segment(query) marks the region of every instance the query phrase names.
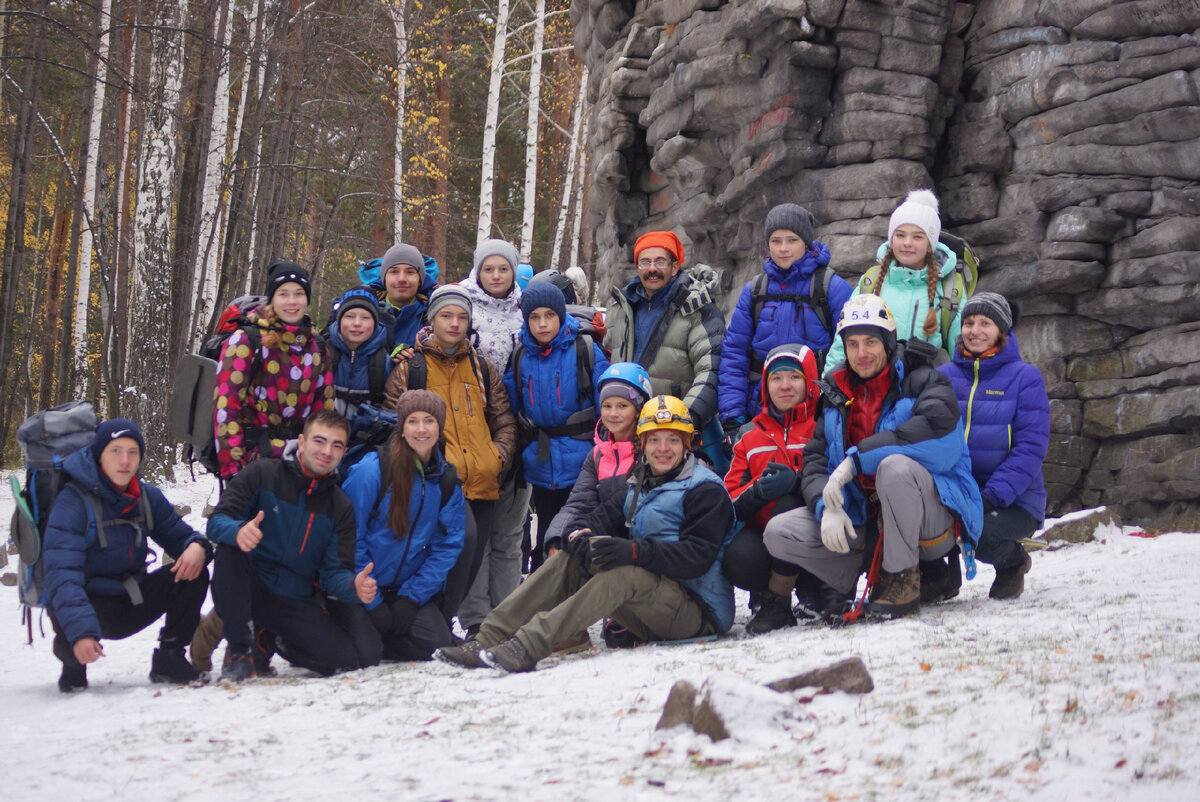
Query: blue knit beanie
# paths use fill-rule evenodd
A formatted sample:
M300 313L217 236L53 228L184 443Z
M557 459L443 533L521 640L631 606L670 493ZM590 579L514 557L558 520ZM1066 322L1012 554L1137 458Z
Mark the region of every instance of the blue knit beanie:
M144 457L145 445L143 437L137 424L127 418L114 418L101 423L97 428L91 448L92 457L98 463L102 452L112 441L122 438L131 438L138 444L140 455Z
M560 325L566 322L566 303L564 295L559 288L548 282L531 282L523 292L521 297L520 306L524 321L527 327L531 313L536 309L543 307L549 308L558 315Z

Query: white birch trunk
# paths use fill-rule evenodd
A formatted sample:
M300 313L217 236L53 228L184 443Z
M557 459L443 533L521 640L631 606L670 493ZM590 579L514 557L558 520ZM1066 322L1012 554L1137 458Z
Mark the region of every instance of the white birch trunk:
M407 0L397 0L392 10L396 41L397 73L396 114L394 140L393 213L393 242L403 242L403 184L404 166L403 143L406 103L406 84L408 68L408 38L405 19Z
M509 0L499 0L497 14L483 136L480 198L477 228L477 246L490 237L494 196L494 164L501 90L509 13Z
M573 118L568 159L553 246L548 268L559 269L559 261L563 246L569 216L571 195L575 176L579 147L580 134L584 109L584 100L587 93L588 71L586 67L582 67L581 72L579 92Z
M579 264L579 254L581 242L583 203L586 192L586 180L588 155L589 121L586 113L582 121L579 142L579 150L576 185L574 190L575 196L575 205L571 239L571 251L568 266L575 266Z
M83 219L81 223L79 265L76 291L73 334L73 398L83 398L86 394L89 376L87 363L88 351L87 327L91 288L91 270L94 235L92 225L95 220L100 142L106 88L110 33L112 27L111 0L103 0L99 18L99 37L97 65L92 97L92 109L88 125L87 142L87 155L83 179Z
M250 226L250 235L247 254L252 266L245 273L241 294L249 294L253 288L255 279L259 278L258 271L254 269L257 234L256 218L254 211L257 205L258 179L258 171L261 167L260 161L263 133L260 129L255 135L252 162L255 168L251 171L248 192L248 200L245 213L249 214ZM259 93L258 104L266 101L263 85L265 80L266 60L257 44L257 40L251 40L256 43L250 46L255 51L254 60L257 66L256 83ZM259 13L255 21L257 33L261 27L260 19L265 15L265 4L260 0Z
M222 189L228 146L229 88L229 55L232 38L232 0L227 0L216 8L215 29L221 37L215 68L217 72L209 134L209 144L202 187L199 235L194 274L191 351L198 350L204 337L208 319L216 302L221 236L220 228Z
M530 263L533 244L536 201L536 187L538 152L538 138L540 111L540 95L545 27L545 0L537 0L535 8L535 26L530 71L526 134L525 161L524 204L519 249L521 262Z
M138 367L129 374L137 379L120 406L139 422L147 439L150 472L162 475L173 451L166 442L166 407L174 365L169 363L173 349L170 336L173 301L171 294L171 228L176 179L178 117L184 53L182 23L187 17L187 0L176 3L159 3L148 40L149 76L143 103L143 129L139 132L140 146L137 198L134 225L134 264L131 288L131 329L129 365Z

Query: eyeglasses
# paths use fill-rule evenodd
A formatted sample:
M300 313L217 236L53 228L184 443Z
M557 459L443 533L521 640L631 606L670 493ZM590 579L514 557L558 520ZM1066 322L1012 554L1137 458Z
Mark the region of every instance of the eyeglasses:
M637 263L637 267L643 269L655 268L664 269L672 264L672 260L663 257L652 259L640 259Z

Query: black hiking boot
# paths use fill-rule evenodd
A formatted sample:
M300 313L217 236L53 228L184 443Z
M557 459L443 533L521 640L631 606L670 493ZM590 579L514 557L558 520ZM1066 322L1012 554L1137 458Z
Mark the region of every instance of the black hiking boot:
M256 630L254 642L251 649L251 653L257 677L275 677L278 673L270 664L272 656L278 651L276 638L274 634L264 629L260 628Z
M877 619L895 619L919 612L920 606L920 574L917 565L896 574L881 572L881 585L884 578L888 579L886 589L871 602L868 613L869 617Z
M480 658L480 653L484 647L475 639L465 640L461 645L443 647L436 650L433 655L435 659L449 664L471 669L488 667Z
M607 619L602 629L603 640L609 649L619 649L634 648L644 643L628 629L613 619Z
M988 595L994 599L1013 599L1018 597L1023 593L1024 585L1024 576L1032 567L1031 557L1025 552L1022 564L1016 567L997 571L995 579Z
M188 684L204 680L204 674L192 665L185 656L184 647L180 646L161 646L154 650L149 678L152 683Z
M531 672L535 669L537 661L516 638L511 638L496 646L482 650L479 654L480 659L486 664L509 673Z
M920 588L920 599L922 604L932 604L951 599L959 595L962 582L961 567L959 560L959 550L956 546L945 558L928 561L920 561L919 566L921 583Z
M821 618L828 623L840 622L853 599L848 599L847 595L826 584L822 583L820 591L821 605Z
M762 603L758 611L746 624L745 631L751 635L757 635L796 625L796 620L792 611L790 598L779 595L769 591L764 591L762 595Z
M84 691L88 687L87 670L85 665L70 665L64 664L58 682L58 687L61 693L75 693Z
M253 657L250 651L240 651L227 647L224 659L220 678L221 682L237 683L258 677Z

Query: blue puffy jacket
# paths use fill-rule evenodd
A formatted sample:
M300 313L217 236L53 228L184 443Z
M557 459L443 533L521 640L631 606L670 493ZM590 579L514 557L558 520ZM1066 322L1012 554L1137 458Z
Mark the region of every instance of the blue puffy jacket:
M580 399L575 339L579 334L580 322L572 315L568 315L558 333L547 347L539 346L525 325L519 336L523 351L519 366L520 376L514 376L512 363L503 380L514 412L540 429L565 425L572 414L593 405L598 412L598 382L609 363L600 347L593 343L592 396L587 400ZM550 436L548 450L539 435L522 450L525 480L542 488L557 489L572 486L578 478L583 462L591 449L593 420L579 440L569 436Z
M352 568L354 555L355 511L339 486L336 473L317 479L308 476L299 464L297 442L289 441L282 459L258 459L239 471L230 481L208 523L207 534L213 543L237 548L236 536L239 528L262 511L266 514L259 526L264 536L250 553L252 567L271 593L294 599L310 599L314 582L344 603L358 603Z
M957 350L952 362L939 368L953 384L965 422L965 438L970 454L973 476L981 489L983 501L995 507L1019 506L1040 523L1044 520L1047 496L1041 469L1048 449L1050 426L1049 403L1042 374L1034 366L1022 360L1015 335L1010 334L1006 345L994 355L976 358Z
M388 525L388 513L391 497L390 488L380 496L381 471L378 451L374 451L352 466L342 486L357 513L355 571L360 571L370 563L374 563L372 574L380 590L393 593L423 605L444 588L447 575L457 560L464 546L465 506L461 487L456 483L449 499L442 503L440 481L447 464L439 453L435 452L431 465L415 475L408 511L409 531L404 539L398 540ZM366 608L371 609L382 602L379 595Z
M771 350L778 345L793 343L806 345L815 352L828 351L833 343L833 332L823 326L810 304L791 301L770 300L762 304L756 328L752 318L753 298L753 280L743 287L728 326L719 367L718 399L721 421L734 418L750 419L761 409L760 384L761 364ZM825 244L815 241L803 257L784 270L767 258L763 270L768 277L767 294L811 295L811 283L817 268L830 262L830 252ZM834 274L829 283L828 300L831 317L830 325L835 327L843 306L853 292L852 286ZM759 371L751 371L756 363Z
M395 319L392 331L391 345L392 349L400 346L411 347L415 342L416 333L421 329L430 294L438 287L437 281L426 273L422 284L415 299L405 307L396 308L386 301L386 291L383 297L383 304Z
M846 449L846 430L850 401L838 377L847 367L836 368L829 380L822 382L824 413L804 451L801 487L808 506L819 519L823 511L823 491L830 472L848 456L853 457L859 475L875 475L882 460L893 453L908 456L930 471L942 503L958 516L970 541L977 544L982 525L982 503L979 488L971 474L971 462L963 436L964 428L952 385L931 365L936 352L926 343L900 343L887 370L893 371L891 387L885 398L872 435ZM856 527L868 521L869 503L856 480L843 487L845 510Z
M45 605L58 621L67 640L72 644L84 637L101 638L100 626L88 596L124 596L127 592L121 581L127 576L143 581L151 557L145 536L138 544L138 532L133 525L125 523L107 523L104 528L107 547L102 549L96 539L92 506L69 484L59 493L49 513L42 556ZM117 490L101 473L89 446L68 456L64 464L65 474L100 500L104 522L135 516L139 511L139 497ZM138 487L149 503L153 526L148 535L173 558L178 558L190 543L197 542L210 551L207 540L184 522L158 488L139 480Z
M383 404L385 383L393 364L390 357L391 343L391 334L383 322L377 325L371 337L356 349L351 349L341 337L338 321L334 320L328 328L328 350L334 365L335 409L346 418L352 417L357 406L367 402L377 405ZM374 393L369 382L370 368L374 360L383 376Z

